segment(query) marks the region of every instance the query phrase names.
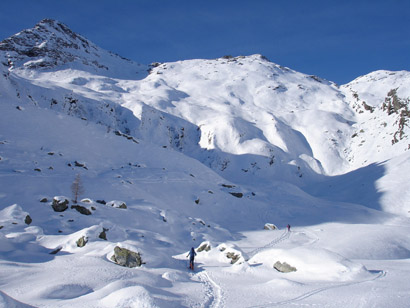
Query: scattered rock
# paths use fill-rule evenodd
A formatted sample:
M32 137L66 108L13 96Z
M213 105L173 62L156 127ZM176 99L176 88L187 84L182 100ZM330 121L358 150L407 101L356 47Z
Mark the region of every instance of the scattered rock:
M234 188L235 186L235 185L221 184L222 187L229 188Z
M106 204L111 206L115 208L126 209L127 209L127 206L125 202L121 201L117 201L113 200L115 201L111 201L107 203Z
M41 172L41 169L39 168L35 168L34 171Z
M45 203L49 202L47 201L49 200L45 197L44 196L41 200L40 198L40 202Z
M93 206L91 206L91 210L95 211L97 209Z
M239 260L240 256L239 254L235 254L234 252L229 252L226 254L227 258L231 259L231 264L234 264Z
M238 198L242 198L243 197L243 193L233 192L229 192L230 194Z
M25 223L28 225L30 225L32 221L32 219L28 214L25 218Z
M212 250L211 249L211 245L209 243L205 243L201 245L197 250L197 252L208 251Z
M103 231L99 234L99 238L105 240L107 240L106 233L109 229L103 228Z
M77 245L77 247L84 247L88 241L88 238L84 236L82 236L82 237L78 239L76 243Z
M63 197L62 197L57 196L53 198L52 204L53 210L57 212L61 212L65 211L68 207L69 201L67 198Z
M195 203L198 204L200 203L200 199L199 198L195 200Z
M88 198L85 198L81 200L81 202L86 203L92 203L92 200Z
M281 263L280 261L277 261L274 265L273 267L278 271L283 273L296 272L296 268L291 266L285 262Z
M97 203L105 205L106 203L106 201L104 200L96 200Z
M5 226L0 225L0 229L1 229Z
M264 230L276 230L277 228L274 224L270 223L266 223L264 226Z
M80 167L85 169L88 170L88 167L87 169L86 164L81 162L75 161L74 164L76 167Z
M117 246L114 249L114 254L111 258L111 260L115 262L117 264L122 266L131 268L136 267L140 267L143 263L141 258L140 253L129 250L124 248L119 248L121 247Z
M54 250L49 253L53 255L54 255L58 253L58 252L62 250L62 247L59 247Z
M72 204L71 209L75 209L80 213L84 215L90 215L92 214L91 211L86 208L86 207L78 205L73 205Z

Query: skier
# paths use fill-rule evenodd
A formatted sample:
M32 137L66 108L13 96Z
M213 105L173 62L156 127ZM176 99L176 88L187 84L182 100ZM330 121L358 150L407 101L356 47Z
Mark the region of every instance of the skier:
M194 270L194 259L196 255L195 249L192 247L190 251L187 256L188 257L189 255L190 259L190 266L189 266L191 270Z
M290 233L290 227L291 227L289 223L287 226L288 233L289 231Z

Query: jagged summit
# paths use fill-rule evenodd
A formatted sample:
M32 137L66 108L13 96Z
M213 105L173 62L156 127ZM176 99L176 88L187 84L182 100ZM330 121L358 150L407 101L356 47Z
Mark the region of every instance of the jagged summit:
M29 69L48 70L69 68L88 71L103 75L123 77L134 79L137 75L141 77L145 76L146 67L102 49L85 38L69 29L66 25L56 20L50 19L43 19L31 29L24 30L0 42L0 52L1 62L10 69L28 68Z

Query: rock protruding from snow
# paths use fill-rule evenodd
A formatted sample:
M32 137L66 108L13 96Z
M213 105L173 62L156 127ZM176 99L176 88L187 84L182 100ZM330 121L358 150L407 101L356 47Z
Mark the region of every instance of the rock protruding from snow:
M84 247L87 243L88 242L88 238L85 236L83 236L76 241L77 247Z
M84 215L90 215L92 214L90 210L83 206L77 205L73 205L72 204L71 209L75 209L76 210L80 213Z
M129 250L125 248L122 248L118 246L117 245L114 249L114 255L110 258L117 264L125 267L129 267L131 268L136 267L140 267L142 264L142 260L140 254L140 253Z
M111 201L107 203L106 204L115 208L126 209L127 209L127 206L125 202L121 201L120 201L115 200Z
M296 268L292 266L285 262L281 263L282 262L278 261L274 264L274 268L278 271L283 273L296 272L297 270Z
M277 228L274 224L270 223L266 223L264 226L264 230L277 230Z
M68 207L69 202L68 198L61 196L55 196L53 199L52 204L51 204L54 211L57 212L61 212L65 211Z

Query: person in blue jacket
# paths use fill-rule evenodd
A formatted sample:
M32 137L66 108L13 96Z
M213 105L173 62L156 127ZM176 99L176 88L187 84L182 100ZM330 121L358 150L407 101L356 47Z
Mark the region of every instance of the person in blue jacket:
M196 255L196 253L194 248L193 246L187 256L188 257L189 255L190 259L190 266L189 266L191 270L194 270L194 259Z

